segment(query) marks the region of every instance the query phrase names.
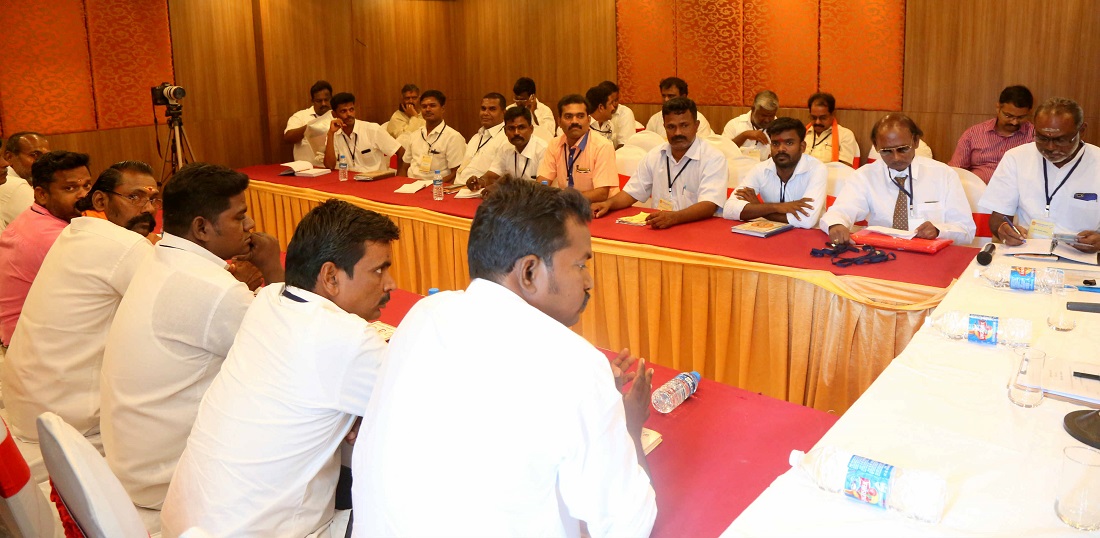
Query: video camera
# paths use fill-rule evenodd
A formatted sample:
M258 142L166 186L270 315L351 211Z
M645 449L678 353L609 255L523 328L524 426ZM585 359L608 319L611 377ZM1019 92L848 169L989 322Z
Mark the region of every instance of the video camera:
M175 104L186 95L185 89L180 86L176 86L165 82L157 86L151 88L152 101L154 106L166 106L170 104Z

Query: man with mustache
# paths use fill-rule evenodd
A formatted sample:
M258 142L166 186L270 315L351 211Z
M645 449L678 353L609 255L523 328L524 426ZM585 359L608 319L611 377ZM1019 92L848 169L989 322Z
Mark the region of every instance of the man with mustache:
M949 165L971 171L988 184L1001 159L1008 150L1032 142L1034 138L1034 126L1029 120L1034 101L1032 93L1024 86L1017 85L1004 88L1000 94L995 118L975 125L966 130L959 139Z
M399 167L397 175L417 179L433 179L435 171L440 171L444 183L454 182L459 165L463 162L466 143L461 134L447 124L444 118L446 98L442 92L437 90L428 90L420 96L421 114L426 124L416 132L409 134L404 142L406 151Z
M809 229L815 228L825 208L828 172L826 166L811 155L803 155L806 144L803 137L807 127L799 120L788 116L772 120L765 129L770 145L771 159L754 166L725 204L722 215L728 219L746 221L761 218L777 222L788 223L798 228Z
M599 135L591 136L590 121L591 104L580 94L572 94L564 97L558 102L559 126L564 133L551 142L544 158L539 165L537 181L547 182L559 188L573 188L578 190L591 202L606 201L612 189L619 185L615 159L615 151L610 141Z
M1008 245L1020 245L1025 238L1049 238L1055 233L1077 234L1075 247L1086 252L1093 252L1100 248L1100 203L1100 148L1082 140L1086 126L1083 108L1073 100L1056 97L1043 102L1036 111L1034 122L1034 142L1008 150L999 163L979 204L981 208L991 211L990 230Z
M391 275L391 242L398 239L399 229L388 217L332 199L311 210L299 223L286 252L286 285L268 286L260 292L248 312L223 367L204 397L163 507L164 537L173 537L195 525L216 536L344 536L346 531L333 522L333 499L339 475L339 451L345 440L354 441L357 418L363 414L375 388L387 344L368 321L378 318L396 284ZM436 443L433 450L443 453L451 450Z
M332 116L325 143L323 163L324 168L336 169L339 155L345 155L350 170L359 172L385 170L389 167L389 155L396 155L400 162L404 154L404 148L376 123L356 119L356 104L355 95L341 91L332 98Z
M680 78L676 77L669 77L659 81L659 89L662 100L664 102L677 97L688 97L688 87L687 82ZM655 113L649 119L644 129L656 133L662 137L667 139L665 128L663 110ZM698 113L698 119L700 123L698 130L698 136L705 137L714 134L709 122L702 113Z
M651 207L659 210L648 214L645 221L652 229L662 229L711 217L725 200L726 185L728 180L728 167L726 158L721 152L697 136L700 123L695 102L686 97L674 97L664 103L662 110L668 142L651 150L639 164L637 171L621 191L608 200L592 204L593 217L600 218L608 212L628 207L639 201L651 199Z
M332 87L327 81L319 80L310 87L311 106L297 112L288 120L283 136L285 141L294 145L293 150L294 160L311 162L315 166L321 166L321 159L318 153L322 151L323 139L318 135L310 136L313 132L321 131L328 118L325 114L330 111L330 100L333 95ZM312 125L318 126L310 131Z
M401 89L401 101L398 109L392 114L390 119L386 124L386 131L395 139L400 140L403 135L416 133L424 124L424 120L419 111L420 95L420 90L417 85L409 83L404 85Z
M504 133L511 145L502 148L487 172L480 178L470 180L467 184L467 189L476 190L490 186L500 178L504 176L534 180L537 178L537 172L548 147L548 143L539 136L534 136L534 128L532 124L533 115L527 107L511 107L504 112Z
M520 77L513 85L514 103L508 107L526 107L532 114L533 127L536 135L548 141L552 138L557 127L552 110L547 105L540 101L536 95L536 85L534 80L528 77Z
M652 372L640 358L635 372L626 373L635 363L626 349L612 362L568 327L577 324L593 286L589 204L577 191L555 189L516 177L500 181L478 208L470 229L468 260L472 281L464 291L441 292L416 303L392 337L386 369L368 406L353 458L354 536L576 536L583 520L592 536L649 536L656 514L656 503L639 437L648 412ZM472 320L495 328L491 339L455 320ZM632 379L634 384L624 395L621 388Z
M605 80L598 85L602 87L609 93L609 99L608 103L612 111L611 120L613 126L612 128L614 135L611 141L616 148L621 147L632 136L636 133L639 127L632 109L620 103L620 89L613 81Z
M484 96L481 102L479 115L480 127L477 132L471 137L466 147L463 166L459 169L456 184L467 184L470 179L476 180L485 174L496 158L500 149L508 145L508 139L504 132L504 113L507 102L501 93L492 92Z
M835 114L836 101L832 94L819 92L810 96L807 103L811 118L811 129L807 130L805 137L807 148L806 152L823 162L840 162L849 166L854 166L855 160L861 156L860 149L853 132L849 129L838 124Z
M771 143L766 134L766 127L775 119L779 104L778 97L772 90L765 90L758 93L755 97L750 111L732 119L725 125L722 136L732 141L741 148L743 154L749 156L758 156L761 161L766 161L771 155Z
M203 394L221 367L254 294L227 270L225 259L245 259L260 269L268 285L284 280L278 242L273 236L252 232L255 223L247 213L244 193L249 181L246 175L215 164L195 163L186 165L165 184L163 194L163 238L135 271L107 335L101 379L102 438L108 464L138 507L159 509Z
M0 184L0 233L21 213L31 206L35 201L34 190L30 184L32 180L31 166L40 157L50 151L48 140L43 135L32 132L18 132L11 135L3 146L0 158L7 163L5 181Z

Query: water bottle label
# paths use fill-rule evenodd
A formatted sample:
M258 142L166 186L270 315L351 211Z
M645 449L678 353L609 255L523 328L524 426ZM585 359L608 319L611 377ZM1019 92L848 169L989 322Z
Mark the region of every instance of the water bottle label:
M849 461L845 484L844 494L849 497L880 508L886 509L886 498L891 477L894 470L894 466L859 456L853 456Z
M685 395L685 399L692 394L697 390L697 383L695 377L690 373L686 372L684 373L678 374L677 378L685 382L689 389L687 394Z
M1009 282L1010 284L1010 289L1018 290L1035 291L1036 269L1031 267L1025 267L1013 266L1011 269Z
M971 314L969 317L967 338L970 342L993 345L997 345L997 337L999 322L999 317L993 316Z

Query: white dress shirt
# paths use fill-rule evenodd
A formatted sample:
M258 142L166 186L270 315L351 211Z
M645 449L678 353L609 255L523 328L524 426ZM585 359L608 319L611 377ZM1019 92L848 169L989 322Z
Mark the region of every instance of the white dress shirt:
M119 307L107 339L102 374L102 436L108 463L137 506L157 509L163 501L172 473L194 421L200 400L222 365L253 296L245 284L236 280L225 268L225 262L201 246L167 232L138 269Z
M1047 189L1051 194L1049 220L1055 224L1056 233L1075 233L1100 230L1100 202L1096 201L1100 193L1100 147L1086 143L1077 156L1060 169L1044 159L1033 142L1007 150L992 176L979 205L984 211L994 211L1010 217L1015 215L1020 226L1030 228L1032 219L1047 219ZM1044 186L1044 169L1046 173L1046 190Z
M655 496L646 472L639 466L634 444L626 428L624 409L607 358L585 340L499 284L476 278L464 292L442 292L418 302L404 319L392 339L385 369L364 418L353 456L354 535L358 537L391 536L569 536L578 534L577 519L587 522L591 536L649 536L656 514ZM457 319L479 320L495 328L492 339L453 321Z
M728 175L728 165L725 156L710 144L697 137L679 162L674 160L668 142L650 150L639 164L635 174L622 189L639 202L651 199L651 208L659 208L661 200L668 200L673 211L683 210L699 202L711 201L720 209L726 198Z
M0 186L0 233L21 213L30 207L34 202L33 189L26 179L21 178L9 165L6 170L6 182Z
M465 152L466 143L461 134L444 122L440 122L429 134L424 126L417 132L408 135L404 162L409 163L408 176L414 179L432 179L436 170L440 170L443 176L449 175L451 169L458 167L462 164ZM427 171L421 170L421 157L430 153L431 157L431 163Z
M806 153L812 155L823 163L832 162L832 147L833 143L832 128L828 127L819 135L815 134L812 128L808 129L805 139L806 145ZM838 161L852 164L855 158L860 157L860 150L854 134L851 130L838 124L840 148L838 154Z
M195 525L215 536L251 537L324 535L333 518L335 488L339 475L339 447L358 416L364 412L376 383L387 342L362 318L347 312L325 298L302 289L276 284L262 289L241 324L239 334L221 370L202 401L195 424L173 478L162 514L164 536L170 538ZM436 438L432 450L446 451Z
M489 128L480 127L467 143L463 160L463 167L459 169L455 183L464 185L470 177L481 177L487 172L496 159L501 148L506 145L510 145L504 132L504 123L502 122Z
M923 139L921 139L916 150L916 155L926 157L930 159L934 158L933 153L930 147ZM872 144L867 157L868 162L882 159L876 148Z
M539 166L549 146L548 142L537 136L532 136L522 151L517 153L516 148L510 143L500 149L495 160L488 170L500 176L508 175L515 178L523 178L533 180L537 179Z
M667 139L667 136L663 120L663 113L660 111L652 115L648 121L645 130L654 132ZM711 126L708 121L702 113L698 113L697 117L700 124L697 131L697 137L703 137L714 134Z
M305 126L310 125L303 134L303 138L293 146L293 156L296 161L309 161L316 167L322 166L323 154L325 140L323 133L327 132L328 123L331 122L331 114L325 114L318 116L312 106L294 113L288 120L284 133ZM318 138L318 129L322 134Z
M617 145L615 141L618 137L616 131L618 127L614 122L614 118L608 120L602 123L599 122L594 118L590 116L590 132L603 137L614 145Z
M395 154L402 146L378 124L362 120L356 119L353 124L350 136L341 129L333 135L334 152L338 163L340 154L347 155L350 170L359 172L385 170L389 168L389 156Z
M953 169L940 162L918 156L913 159L905 189L911 189L909 227L912 231L925 221L931 222L939 231L939 238L950 239L962 246L972 242L976 229L970 207L958 176ZM820 228L827 232L830 226L840 224L850 228L855 222L866 219L869 225L892 227L894 211L899 191L898 185L891 179L899 173L888 168L882 160L858 168L847 182L835 202L820 219Z
M104 219L80 216L70 222L49 250L29 291L13 335L3 368L4 400L13 432L26 439L37 440L36 417L46 411L54 412L84 435L96 435L100 429L100 373L108 331L117 308L138 267L154 248L144 237Z
M816 227L820 218L825 211L827 192L828 169L825 165L811 155L801 155L792 175L784 185L777 173L774 161L770 159L754 166L735 190L745 187L752 188L762 198L764 203L778 203L795 201L805 198L812 198L810 215L795 219L794 214L787 213L787 223L799 228L811 229ZM732 220L742 220L741 213L749 203L737 198L736 194L731 194L723 207L723 217Z
M625 144L626 141L637 132L636 120L633 111L628 107L620 103L617 108L610 121L614 124L613 129L614 136L612 141L615 147Z
M753 125L751 117L751 110L730 120L723 128L722 136L732 141L739 135L744 132L752 130L760 130L764 127L757 127ZM745 140L740 147L744 155L755 157L763 161L769 160L770 156L770 147L752 138Z
M538 101L533 115L533 119L537 119L537 123L531 122L536 134L548 141L555 136L557 125L552 109L541 101ZM514 102L506 108L511 108L517 106Z

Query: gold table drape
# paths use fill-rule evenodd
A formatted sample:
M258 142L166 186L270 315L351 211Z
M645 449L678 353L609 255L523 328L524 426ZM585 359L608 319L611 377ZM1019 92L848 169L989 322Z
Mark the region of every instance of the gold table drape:
M937 305L948 289L759 263L647 245L593 238L595 287L587 309L574 329L597 346L612 349L629 348L633 354L682 371L695 370L710 379L825 411L843 413L903 349L931 309ZM360 198L254 180L246 192L249 209L258 230L277 236L284 251L298 222L312 208L332 197L390 216L400 228L401 239L393 244L393 275L400 288L424 294L431 287L462 290L468 282L467 247L470 220L415 207L386 204Z

